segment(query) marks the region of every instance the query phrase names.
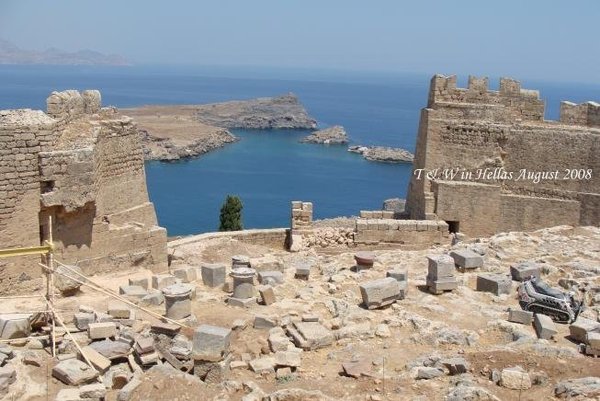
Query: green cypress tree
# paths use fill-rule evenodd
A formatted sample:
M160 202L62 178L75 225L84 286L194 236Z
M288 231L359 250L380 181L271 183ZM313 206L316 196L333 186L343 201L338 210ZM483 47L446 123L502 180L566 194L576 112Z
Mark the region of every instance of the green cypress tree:
M237 231L243 229L242 222L242 213L243 205L241 199L237 196L228 194L221 208L220 213L220 222L219 231Z

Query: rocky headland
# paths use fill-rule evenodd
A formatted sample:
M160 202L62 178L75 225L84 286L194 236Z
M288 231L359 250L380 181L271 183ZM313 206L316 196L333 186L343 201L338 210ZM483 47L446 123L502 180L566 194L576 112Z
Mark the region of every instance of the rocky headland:
M331 145L338 144L344 144L348 143L348 136L345 130L342 126L334 126L326 129L316 131L302 139L300 142L304 143L323 144Z
M201 123L195 117L196 106L144 106L136 108L123 109L123 113L132 117L137 123L143 147L145 160L154 160L171 161L198 156L239 140L233 134L226 129Z
M200 122L208 125L231 129L237 128L242 129L314 129L318 126L316 120L310 116L295 94L290 93L276 97L268 97L245 100L239 100L220 103L201 105L196 106L195 115Z
M220 148L239 139L227 129L314 129L317 121L310 116L294 94L288 94L284 96L200 105L152 105L123 109L123 113L132 117L137 122L146 160L155 160L170 161L199 156L212 150Z
M372 161L392 163L412 163L414 156L411 152L401 148L397 148L377 146L367 146L355 145L348 148L349 153L350 152L361 154L366 159Z

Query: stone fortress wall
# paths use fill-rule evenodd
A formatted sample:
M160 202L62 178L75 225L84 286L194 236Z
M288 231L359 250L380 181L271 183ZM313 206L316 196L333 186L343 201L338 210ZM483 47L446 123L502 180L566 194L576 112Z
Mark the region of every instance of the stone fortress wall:
M134 265L157 269L166 266L166 231L158 225L153 205L149 201L146 185L142 151L135 125L131 119L121 115L114 108L101 108L101 97L99 91L71 91L53 92L47 100L47 112L25 109L0 111L0 248L35 246L48 237L48 215L53 217L53 233L57 259L62 262L76 263L84 269L96 272ZM0 292L10 286L24 273L31 278L39 276L38 257L1 259Z
M443 220L449 223L450 231L459 231L471 236L485 236L504 231L527 231L564 224L573 225L600 225L600 105L593 102L577 104L562 101L559 121L544 121L544 104L537 91L521 89L519 81L507 78L501 78L499 91L488 90L488 79L469 77L468 88L457 88L455 76L448 77L437 75L432 78L427 106L421 113L412 178L409 187L406 208L411 219ZM549 175L535 183L533 175L530 179L518 179L523 171L527 173L557 172L555 180ZM458 174L454 178L444 174L444 169L458 169L462 172L471 172L471 176ZM432 171L432 176L424 178L424 171ZM513 177L502 176L503 172L513 172ZM580 176L573 180L569 173ZM478 176L485 171L489 176ZM419 169L425 169L419 178Z

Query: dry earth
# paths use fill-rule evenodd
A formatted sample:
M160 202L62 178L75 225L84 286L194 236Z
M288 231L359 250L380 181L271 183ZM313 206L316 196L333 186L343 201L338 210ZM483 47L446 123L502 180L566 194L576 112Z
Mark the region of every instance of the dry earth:
M225 239L217 239L177 248L171 269L183 266L198 266L204 262L231 262L231 256L240 253L254 257L257 265L282 265L286 281L274 287L277 301L269 306L257 304L247 309L228 306L225 301L228 295L219 288L211 289L196 281L198 295L191 308L198 323L227 327L242 326L234 329L230 349L234 362L245 358L254 359L271 353L268 343L269 329L253 329L254 315L267 315L280 322L297 319L306 314L317 315L323 325L336 333L336 340L331 346L302 353L301 365L293 375L277 379L274 373L257 374L246 368L231 369L223 383L207 384L192 376L163 368L154 368L141 376L141 385L132 393L131 400L258 400L270 394L270 400L516 400L529 401L554 399L554 387L563 380L586 377L600 377L600 360L580 354L576 344L569 339L569 325L557 325L559 331L553 340L538 340L533 327L506 322L507 309L519 307L515 296L516 282L512 294L499 296L475 291L475 277L481 271L457 273L460 284L457 291L435 296L424 290L427 263L424 256L450 251L450 245L419 251L388 249L373 250L377 257L373 269L354 272L354 249L311 250L295 254ZM485 255L483 271L508 272L510 264L526 260L543 263L544 279L556 286L587 288L589 303L600 287L600 228L573 228L564 226L527 233L508 233L457 245L452 248L469 248ZM57 390L68 387L50 376L52 360L41 349L32 351L44 356L41 367L17 365L17 382L11 385L6 399L53 400ZM361 307L360 283L385 276L385 272L396 267L408 267L409 288L406 298L382 309L368 310ZM81 304L105 312L108 305L108 298L83 287L78 296L60 299L58 304L68 322ZM415 379L420 367L431 366L442 357L463 357L468 363L468 373L454 376L446 374L430 379ZM515 366L521 366L532 378L533 386L523 391L502 387L490 379L492 372ZM151 277L150 271L136 270L95 277L95 281L115 290L133 277ZM319 263L308 281L295 279L290 265L305 258L315 258ZM35 300L18 299L3 302L0 311L39 308L41 304ZM342 375L342 364L350 361L362 362L368 374L357 379ZM134 330L142 333L154 319L138 310ZM15 348L18 359L24 351L40 346L36 340ZM598 322L599 306L590 306L583 314ZM119 390L108 390L107 400L115 400ZM595 399L589 395L569 398L573 400ZM163 305L152 308L157 312L164 313Z

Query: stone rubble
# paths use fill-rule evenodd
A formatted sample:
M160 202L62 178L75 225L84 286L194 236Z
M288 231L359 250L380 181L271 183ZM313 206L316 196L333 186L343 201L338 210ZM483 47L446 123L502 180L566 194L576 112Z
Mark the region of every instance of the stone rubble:
M240 310L229 305L229 294L219 285L213 287L198 268L195 280L186 284L183 276L156 293L179 293L172 289L185 288L190 307L190 316L178 319L190 328L147 320L146 314L120 301L109 300L99 310L82 304L72 314L73 333L93 367L86 366L85 359L66 336L62 340L53 377L70 386L56 395L66 400L84 395L126 400L146 385L145 377L152 372L166 372L170 369L214 389L230 380L253 377L258 382L293 383L320 380L320 368L337 367L337 380L358 380L374 384L367 393L339 395L341 400L385 399L379 388L385 375L388 398L392 393L388 384L396 380L417 397L412 386L431 386L432 393L449 400L471 399L498 400L494 393L515 395L520 391L533 391L550 396L593 390L594 383L556 386L544 363L533 370L518 354L549 363L556 358L589 358L600 349L600 322L587 311L570 325L556 324L547 316L521 310L512 293L491 296L478 290L477 277L496 273L505 278L514 262L500 263L486 243L471 244L468 249L487 256L485 266L457 274L455 260L443 253L449 249L418 251L374 251L373 267L354 270L356 252L345 252L338 256L296 253L283 257L236 257L235 266L223 269L239 275L235 295L248 297L249 306ZM5 381L0 371L0 388L14 389L21 374L9 356L16 354L28 369L45 368L45 358L34 358L48 343L30 341L24 354L13 346L0 347L0 365L8 368ZM240 384L228 389L241 400L261 394L259 400L271 395L259 387L247 388ZM439 298L432 294L427 285L445 279L454 281L454 289ZM514 353L515 363L497 363L495 354ZM168 317L170 305L157 304L147 307ZM309 276L302 280L295 279L298 266L309 266ZM189 260L184 260L171 267L174 272L194 266ZM125 282L143 289L143 279L125 278ZM222 311L230 311L235 320L218 320ZM95 382L96 377L103 377L104 396ZM434 348L439 351L419 356L415 353ZM395 358L406 359L413 355L407 364L396 363ZM581 344L586 356L571 341ZM142 299L132 298L141 305L148 305ZM220 308L212 317L210 308ZM258 263L262 270L253 270ZM344 381L341 386L353 386Z

